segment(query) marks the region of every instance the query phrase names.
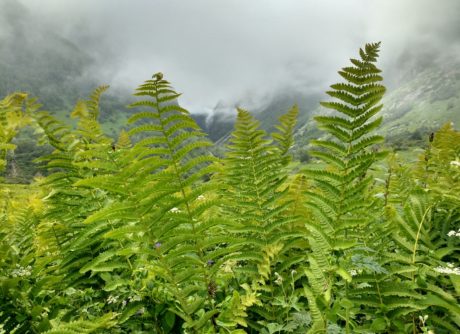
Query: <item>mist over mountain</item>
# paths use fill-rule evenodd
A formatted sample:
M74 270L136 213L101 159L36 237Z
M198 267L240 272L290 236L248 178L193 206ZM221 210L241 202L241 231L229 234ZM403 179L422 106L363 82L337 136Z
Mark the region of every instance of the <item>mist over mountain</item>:
M459 2L448 0L441 3L434 1L351 1L345 4L337 1L325 1L320 4L312 1L288 1L284 3L256 1L243 5L227 2L218 5L211 1L201 0L194 3L152 1L119 2L115 5L108 1L68 1L64 7L62 1L4 0L0 3L0 93L4 95L20 89L38 97L45 108L65 119L77 100L85 97L101 83L113 86L102 100L102 121L107 131L114 134L122 126L128 112L125 106L132 100L130 96L136 86L156 72L161 70L182 95L179 102L191 111L213 140L218 140L231 132L236 107L250 110L256 114L264 128L270 130L278 117L296 103L300 110L299 127L304 127L311 115L320 112L319 101L327 99L325 92L329 85L339 80L336 70L348 64L344 60L366 41L382 40L382 69L388 91L385 110L386 122L405 122L403 115L416 115L419 109L413 107L438 95L440 88L452 107L447 112L433 112L430 117L444 119L456 111L457 100L448 98L456 95L457 72L460 61L460 43ZM387 127L402 133L405 126Z
M24 91L37 98L43 109L48 110L63 120L68 120L70 113L78 99L85 99L97 86L107 83L95 73L96 59L87 52L87 48L83 45L75 43L62 35L60 29L53 29L48 21L38 16L29 8L17 0L1 0L0 9L0 95L4 96L16 91ZM125 106L130 102L130 93L128 89L113 88L103 97L101 117L104 121L106 130L111 134L117 132L127 116Z
M15 0L4 0L0 12L0 55L0 71L1 75L0 86L0 93L4 95L16 91L26 91L40 98L48 108L62 109L71 107L72 100L78 98L86 83L94 79L88 77L86 71L94 60L74 44L61 36L56 32L49 29L33 16L27 8Z

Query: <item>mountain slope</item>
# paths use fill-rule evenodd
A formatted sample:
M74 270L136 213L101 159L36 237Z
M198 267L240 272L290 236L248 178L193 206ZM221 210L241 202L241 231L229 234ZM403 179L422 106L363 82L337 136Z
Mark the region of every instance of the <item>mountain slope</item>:
M385 107L384 111L385 123L383 129L385 134L390 135L413 132L421 128L437 128L446 122L451 121L458 126L460 123L460 65L453 63L443 68L437 67L429 68L419 73L415 77L389 93L384 99Z
M86 69L91 63L91 58L75 45L37 22L19 2L12 0L5 0L2 4L0 12L0 72L2 76L0 83L0 94L3 96L14 91L22 90L39 97L46 108L61 109L70 107L71 101L79 96L79 92L84 84L82 80Z
M380 131L386 138L388 144L398 149L403 149L425 143L430 133L436 130L447 122L453 122L457 130L460 125L460 65L458 61L452 59L442 65L432 64L428 67L412 71L407 70L410 74L406 73L398 84L389 88L383 100L384 107L382 111L383 118L383 125ZM296 144L294 151L298 152L305 151L310 139L323 135L317 131L313 120L311 118L301 125L296 134ZM318 105L309 115L328 114L327 110Z

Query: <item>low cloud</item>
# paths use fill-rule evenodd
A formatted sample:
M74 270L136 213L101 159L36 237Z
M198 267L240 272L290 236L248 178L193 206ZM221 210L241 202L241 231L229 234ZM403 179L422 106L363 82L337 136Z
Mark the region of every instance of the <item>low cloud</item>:
M359 47L369 41L382 41L381 63L390 84L396 85L399 73L412 64L406 58L439 60L445 54L458 58L460 47L460 0L372 0L327 0L323 1L287 0L283 1L269 0L192 0L188 1L170 0L97 0L20 0L31 16L31 30L40 25L68 39L93 59L92 72L100 82L107 82L117 87L133 88L156 72L161 71L177 90L184 93L181 102L195 113L213 109L217 104L230 105L241 103L250 106L265 103L268 97L287 90L312 93L324 91L330 83L337 80L336 69L346 65L349 57L356 55ZM7 28L1 27L0 37Z

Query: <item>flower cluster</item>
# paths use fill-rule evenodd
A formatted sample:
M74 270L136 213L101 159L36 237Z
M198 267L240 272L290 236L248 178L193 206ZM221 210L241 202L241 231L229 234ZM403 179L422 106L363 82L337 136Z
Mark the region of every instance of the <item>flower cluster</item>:
M428 320L428 315L421 316L420 314L419 318L420 322L424 325L425 325L427 318Z
M447 263L447 267L443 267L439 266L433 269L438 273L447 274L460 275L460 268L453 266L455 265L451 263Z
M460 239L460 229L457 230L459 231L452 230L447 233L447 236L452 237L459 237Z
M107 299L107 304L114 304L118 302L119 296L108 295L110 296Z
M460 167L460 161L453 160L455 161L451 161L450 164L452 166Z
M30 276L32 271L32 267L31 266L23 267L18 264L16 264L16 269L14 269L11 271L11 275L16 278L17 277L21 277Z
M435 334L434 331L428 329L427 325L426 327L426 322L428 318L428 315L421 316L420 314L419 318L420 324L422 326L420 326L423 331L423 333L431 334Z
M357 270L353 269L351 269L349 273L351 276L356 276L358 274Z

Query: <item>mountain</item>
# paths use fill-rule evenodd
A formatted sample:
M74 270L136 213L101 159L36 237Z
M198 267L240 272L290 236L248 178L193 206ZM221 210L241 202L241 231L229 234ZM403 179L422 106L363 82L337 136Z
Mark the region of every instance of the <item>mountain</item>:
M35 21L25 7L15 0L3 0L0 12L0 71L1 75L0 86L0 94L3 96L14 91L25 91L40 97L46 108L60 109L69 108L72 100L79 97L79 89L83 88L85 84L82 80L86 69L91 63L91 58L77 46Z
M267 96L263 102L264 106L251 109L247 109L259 120L262 128L269 132L273 131L279 117L287 112L292 106L297 105L299 109L299 115L298 124L303 124L309 120L311 112L316 108L317 101L319 101L320 95L314 93L294 91L281 91L276 94L271 96ZM193 116L197 122L217 145L225 143L231 134L236 116L236 109L239 107L246 110L245 104L234 103L234 106L226 106L219 102L209 114L195 114Z
M45 110L49 111L62 120L70 122L69 115L75 104L80 99L85 99L98 86L105 83L97 81L95 62L89 54L79 46L64 38L41 22L36 20L22 4L15 0L2 0L0 7L0 97L16 91L25 91L31 96L37 97ZM101 117L106 131L111 134L116 134L126 118L127 111L125 107L129 102L130 92L122 92L110 90L101 101L102 107Z
M385 135L392 136L411 133L423 128L434 129L438 128L445 123L451 121L458 127L460 124L460 64L453 61L442 66L434 66L423 70L416 74L412 79L405 82L396 89L389 91L383 101L385 106L383 110L383 114L385 121L382 131Z
M384 106L382 110L383 122L380 133L386 137L387 143L396 149L405 149L415 146L425 145L430 134L448 122L453 122L455 127L459 130L460 122L460 62L453 57L444 62L413 66L406 69L402 68L403 73L397 83L391 85L383 99ZM312 110L305 123L301 123L296 133L296 144L293 150L298 154L306 150L310 139L323 135L317 129L312 116L331 112L317 104L316 108Z
M43 105L42 109L49 111L63 121L71 123L69 116L77 100L85 98L100 84L92 73L94 64L93 59L81 48L49 28L42 22L37 21L21 3L15 0L1 0L0 5L0 98L16 91L23 91L34 97L38 97L38 101ZM38 171L32 160L50 151L49 147L37 146L34 132L30 129L23 129L15 140L17 147L16 151L10 157L8 174L14 176L9 179L16 182L22 182L30 180ZM128 115L126 106L130 96L130 92L112 92L104 96L101 102L103 126L107 133L114 134L118 132Z
M391 69L389 76L392 80L387 85L387 92L383 99L383 124L380 131L387 139L387 143L397 149L404 149L425 144L429 134L447 122L452 122L458 130L460 123L460 59L456 57L444 57L442 61L429 54L421 56L405 54L399 61L398 67ZM296 144L293 150L297 157L304 156L310 139L323 135L316 126L313 116L331 112L319 105L319 101L324 100L324 95L315 94L307 92L282 92L270 97L263 108L250 110L260 122L262 127L271 132L279 116L286 112L296 103L299 107L298 128L296 132ZM227 108L218 104L211 115L197 115L197 120L214 141L218 144L224 144L232 130L235 113L229 113Z
M86 98L96 87L105 82L99 82L95 73L95 61L82 47L64 38L41 22L35 21L32 15L16 0L2 0L0 7L0 96L4 96L14 91L26 91L32 96L37 96L44 109L49 111L63 121L72 122L69 115L78 99ZM457 128L460 123L460 61L457 56L445 57L441 61L432 54L409 53L396 60L397 66L390 67L389 72L384 72L384 78L390 78L387 93L384 98L384 123L381 130L390 144L397 148L402 149L425 142L429 134L446 122L453 121ZM304 157L309 140L322 135L316 128L311 116L328 112L319 106L319 101L324 99L324 94L285 89L265 98L257 108L249 109L260 122L262 127L269 132L273 130L279 116L287 112L295 103L300 110L294 152L297 157ZM232 130L236 114L235 109L240 104L236 101L230 106L219 102L210 113L192 115L218 147L218 152L222 150ZM126 107L132 100L132 91L111 89L101 98L101 122L107 134L115 136L124 125L131 111ZM25 179L29 179L36 171L31 160L44 149L35 146L32 131L28 130L22 133L16 141L18 148L14 158L17 163L15 171L22 170Z

